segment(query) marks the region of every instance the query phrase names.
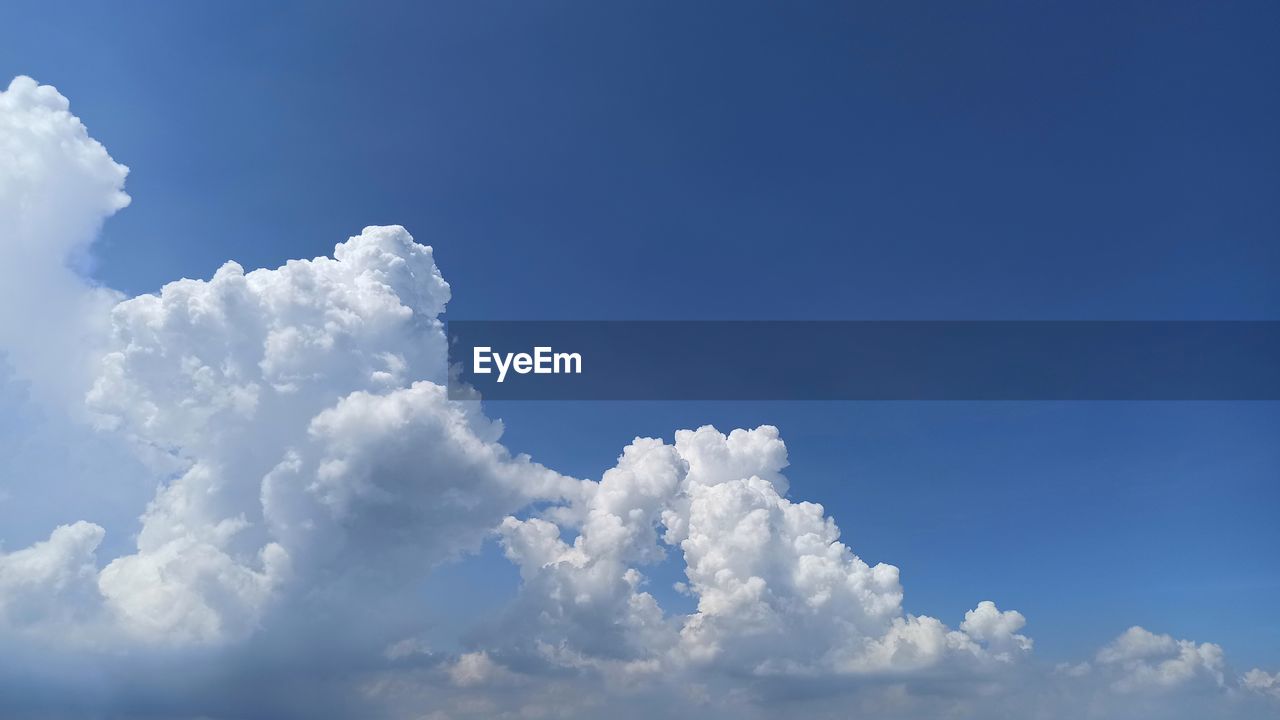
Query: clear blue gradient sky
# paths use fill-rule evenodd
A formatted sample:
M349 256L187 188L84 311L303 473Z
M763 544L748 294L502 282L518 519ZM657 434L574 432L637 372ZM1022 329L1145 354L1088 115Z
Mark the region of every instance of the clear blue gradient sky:
M125 292L147 292L176 277L207 277L227 258L255 268L322 254L367 224L400 223L429 245L455 291L448 317L611 319L1280 319L1280 62L1277 3L799 3L366 3L341 7L318 3L18 3L0 7L0 77L27 74L57 87L116 159L130 166L132 206L107 222L93 276ZM507 421L507 444L565 472L598 477L629 438L711 423L722 428L777 424L791 452L792 497L823 502L863 558L902 566L907 609L944 618L989 596L1026 614L1039 656L1080 658L1131 624L1223 645L1239 668L1280 663L1280 523L1280 406L1269 403L737 403L493 403L488 412ZM493 552L444 572L456 583L432 598L481 614L516 583L516 571Z

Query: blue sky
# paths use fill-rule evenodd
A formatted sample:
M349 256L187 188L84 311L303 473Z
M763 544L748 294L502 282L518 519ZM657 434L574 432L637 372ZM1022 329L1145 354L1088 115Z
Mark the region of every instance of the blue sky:
M1218 8L1174 2L1156 17L1140 5L991 4L987 11L816 4L783 10L766 4L679 8L639 4L410 3L345 9L320 5L126 4L82 7L11 3L0 62L63 89L112 153L134 168L128 185L137 202L108 226L98 276L126 291L147 291L180 274L204 274L230 256L253 267L327 252L336 229L393 221L432 241L459 291L450 310L459 317L954 318L1274 318L1280 311L1275 196L1280 143L1272 131L1280 100L1266 89L1278 66L1268 32L1276 10L1265 3Z
M27 74L58 88L117 160L129 166L130 207L106 223L92 276L129 294L153 291L175 277L207 278L228 257L252 268L328 253L335 242L371 224L399 223L428 245L454 290L447 317L475 319L1280 319L1280 107L1274 39L1280 8L1270 3L1203 4L982 3L975 6L724 3L420 3L351 5L178 3L73 5L15 2L0 11L0 77ZM1280 569L1274 560L1280 544L1280 407L1273 403L596 403L490 403L487 411L507 424L506 444L566 473L597 478L635 434L668 437L676 427L778 425L790 451L791 496L822 502L862 557L903 567L907 608L958 623L954 613L992 595L1028 616L1040 655L1077 658L1134 623L1223 644L1241 666L1280 664ZM457 581L436 600L484 609L495 588L515 588L516 572L493 551L445 573Z

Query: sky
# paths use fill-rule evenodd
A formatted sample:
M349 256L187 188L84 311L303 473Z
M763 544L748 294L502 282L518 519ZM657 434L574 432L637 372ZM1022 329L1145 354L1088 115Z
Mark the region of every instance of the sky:
M411 381L439 379L431 327L404 328L382 302L396 297L421 318L493 319L1280 319L1280 96L1272 88L1280 63L1272 36L1280 11L1271 3L979 3L964 7L918 4L626 3L14 3L0 9L0 85L21 74L56 88L114 161L129 166L127 181L92 151L92 182L53 149L0 179L0 204L17 251L0 275L0 344L8 360L0 382L0 597L16 554L65 524L82 544L104 527L95 556L66 577L92 576L114 622L80 599L57 622L82 621L98 650L128 648L138 675L176 653L225 681L223 661L266 657L269 643L306 648L307 624L282 620L280 607L309 607L300 587L327 587L321 618L371 614L377 598L420 623L404 651L430 644L424 679L400 667L381 681L400 690L386 705L464 715L471 694L529 709L570 670L606 678L605 704L624 687L658 706L615 662L659 662L658 688L701 656L642 623L640 591L616 585L584 619L549 602L590 580L534 563L544 517L604 572L640 562L648 594L672 619L725 590L696 575L695 551L650 563L648 538L609 548L589 538L610 494L594 489L609 468L651 490L673 451L701 473L697 452L674 439L677 429L777 427L789 462L771 512L817 501L861 560L900 567L906 613L936 618L981 647L968 663L940 654L928 680L1027 651L1035 668L1091 662L1098 687L1128 688L1164 635L1226 650L1228 690L1280 685L1231 680L1252 668L1280 672L1279 406L1271 402L492 402L456 410ZM116 687L71 716L268 716L311 708L226 705L188 687L192 708L135 677L104 679L83 648L67 646L37 688ZM168 556L205 559L238 602L197 598L204 575L156 596L137 591ZM889 701L832 691L829 673L863 672L875 653L824 665L795 650L823 712ZM24 597L4 605L16 650L0 667L0 688L48 642ZM339 306L368 324L310 357L277 329L330 333L306 308ZM471 492L410 482L430 470L476 483L475 516L437 516L425 491ZM367 680L367 645L401 631L351 622L352 639L325 648L358 659L316 669ZM585 641L594 621L625 606L642 629L605 652ZM355 235L348 257L244 281L214 273L230 259L249 271L327 255ZM697 641L755 657L740 617L725 616ZM189 305L221 308L226 324L155 330L148 324ZM986 599L1026 620L1000 635L961 624ZM352 305L340 292L365 267L393 277L369 305ZM261 377L231 372L257 328L272 328ZM324 493L271 496L267 477L315 471ZM410 518L358 512L372 487L404 499ZM218 356L216 392L184 367L145 359ZM341 546L298 539L303 516L343 529ZM417 377L383 367L385 387L355 371L391 352ZM692 478L665 505L712 498L720 484ZM449 283L418 288L397 277L395 257ZM235 490L206 509L163 488ZM697 677L714 706L736 686L704 668ZM762 476L777 473L767 432L750 435ZM534 658L531 629L562 642L556 659ZM668 443L635 450L642 473L618 457L637 436ZM862 605L832 615L854 625L885 620ZM394 441L417 422L432 456ZM320 471L334 460L368 472L348 482ZM637 517L665 524L637 490ZM363 230L401 224L428 253L394 233ZM247 506L248 530L218 524ZM37 692L22 712L54 716ZM202 281L138 301L180 277ZM405 553L439 569L406 573ZM947 708L984 712L970 695ZM904 715L928 716L937 706L907 705ZM57 213L23 201L46 193ZM417 683L444 699L416 701ZM531 455L534 469L494 448ZM274 299L245 310L239 296ZM1052 693L1056 679L1022 683ZM1277 711L1243 705L1241 718ZM502 419L500 442L483 418ZM572 618L546 628L529 618Z

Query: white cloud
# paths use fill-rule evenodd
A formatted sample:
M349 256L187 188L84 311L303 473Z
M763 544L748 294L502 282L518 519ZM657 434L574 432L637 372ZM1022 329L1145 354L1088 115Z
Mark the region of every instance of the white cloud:
M470 687L490 683L498 674L505 674L505 670L492 661L486 652L474 652L461 655L447 670L452 683L461 687Z
M1219 647L1131 629L1086 662L1054 674L1036 669L1022 614L983 600L956 626L906 611L897 567L860 559L821 505L790 498L786 448L776 428L679 430L672 441L637 438L598 482L571 479L504 448L501 424L485 418L478 404L448 399L441 315L451 294L427 248L398 226L367 228L322 257L249 272L229 262L206 280L181 280L131 300L92 285L76 272L102 220L125 205L124 170L92 139L56 90L19 77L0 97L0 238L11 262L0 270L0 343L18 373L51 408L79 402L102 433L126 439L148 463L138 482L158 485L128 551L105 553L113 528L83 521L60 525L44 540L0 554L0 704L7 714L324 717L584 717L698 713L711 717L846 716L852 711L876 717L1003 716L1079 717L1082 706L1066 697L1087 697L1091 717L1128 717L1134 707L1176 709L1193 690L1215 711L1245 717L1277 694L1278 677L1257 669L1233 680ZM496 628L477 628L465 653L433 653L417 593L435 565L473 550L494 533L521 574L521 590ZM648 589L647 571L670 560L685 568L684 590L698 602L690 614L671 613ZM50 320L33 326L31 307Z
M110 438L96 437L76 419L84 416L83 397L95 370L96 360L106 341L110 309L122 296L85 279L83 272L91 260L90 247L103 221L130 202L122 188L128 169L115 162L69 110L69 102L52 87L40 85L26 76L0 86L0 315L0 455L0 493L9 499L0 508L0 542L25 544L49 536L49 528L93 513L93 521L103 524L137 515L137 502L147 494L149 480L137 480L129 454Z
M627 663L652 662L672 670L693 667L761 675L786 674L814 675L883 672L928 668L953 657L966 663L1011 662L1030 649L1030 640L1014 633L1026 622L1017 612L1001 612L989 601L970 612L960 630L951 630L933 618L904 615L897 567L866 564L839 540L839 529L818 504L790 501L779 494L787 454L775 427L721 433L710 427L677 433L674 447L653 439L637 439L577 506L556 514L565 527L543 518L506 519L502 531L508 555L520 565L536 638L575 657ZM686 617L668 617L644 588L643 568L660 560L668 551L681 554L687 572L686 590L697 599L697 611ZM560 536L577 531L571 545Z
M97 600L95 586L97 570L95 552L103 537L104 529L91 523L81 521L55 528L49 538L23 549L0 555L0 617L4 624L36 632L46 638L52 633L63 633L68 624L82 621L84 613L91 612Z
M291 262L279 269L248 272L229 262L208 281L184 280L165 286L159 293L121 302L112 313L113 338L88 401L103 427L124 433L180 474L160 491L144 515L136 554L114 559L102 572L100 586L110 605L128 625L155 639L213 642L247 636L288 585L349 584L342 594L368 583L412 584L434 563L477 544L502 516L538 499L556 499L577 491L578 483L508 453L497 441L502 429L479 414L477 406L448 400L441 384L445 378L444 337L439 319L449 291L436 269L429 248L415 243L401 227L370 228L336 247L333 257ZM359 568L359 583L334 575L334 568ZM417 563L422 569L406 578L403 568Z
M35 394L66 407L77 402L91 371L92 351L102 340L107 312L120 295L87 283L79 272L89 261L88 249L103 221L130 202L122 187L128 168L113 161L101 144L90 138L84 125L69 110L69 102L52 87L39 85L29 77L18 76L0 94L0 233L6 260L0 264L0 345L22 377L32 383Z
M1258 668L1254 668L1247 672L1241 679L1242 686L1249 691L1275 698L1280 700L1280 672L1268 673Z
M1176 640L1168 635L1158 635L1134 625L1098 652L1097 665L1114 673L1113 687L1124 692L1129 692L1147 689L1171 689L1200 679L1221 687L1224 682L1224 656L1221 647L1211 643L1198 644L1188 640Z
M303 595L329 612L359 613L361 594L400 592L419 583L433 564L476 545L503 516L537 499L555 500L578 491L579 483L509 453L497 442L502 427L481 416L476 405L451 402L444 396L445 354L440 315L450 295L427 247L416 243L401 227L369 228L325 257L247 273L229 262L207 280L179 280L152 294L114 303L114 294L96 289L66 266L69 259L86 251L101 220L128 201L121 188L125 173L87 133L58 92L20 77L3 96L4 163L5 242L29 267L13 263L29 281L3 285L26 303L52 301L53 329L82 316L93 317L94 341L75 337L77 363L97 369L93 383L69 373L42 375L33 349L72 340L6 321L2 338L22 377L69 396L87 392L87 405L98 427L128 437L149 461L162 486L143 514L135 552L111 559L97 576L95 596L111 619L90 613L71 631L86 642L121 632L166 646L236 642L260 630L268 612ZM46 568L22 559L63 549L66 533L60 530L48 543L10 553L5 578L11 587L40 588ZM32 603L28 613L7 613L18 629L60 614L60 605ZM77 577L85 577L94 560L77 558Z
M1017 611L1000 611L992 601L982 601L975 609L966 612L964 621L960 624L960 630L976 640L986 643L993 648L1025 652L1032 649L1031 639L1016 632L1026 625L1025 617Z
M1265 685L1269 675L1257 669L1238 678L1232 678L1223 649L1216 644L1172 637L1135 626L1123 632L1098 650L1092 662L1060 663L1047 682L1042 680L1034 700L1038 706L1052 710L1051 717L1096 717L1115 718L1138 717L1180 718L1272 718L1280 709L1275 696L1267 696Z

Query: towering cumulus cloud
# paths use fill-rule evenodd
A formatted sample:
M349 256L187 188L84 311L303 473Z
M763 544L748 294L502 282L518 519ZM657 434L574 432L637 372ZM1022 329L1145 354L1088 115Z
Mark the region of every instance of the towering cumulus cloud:
M635 441L580 505L564 515L577 534L571 546L560 539L561 527L545 520L507 518L502 528L507 553L519 566L545 624L537 640L553 656L616 658L640 673L660 668L714 668L752 675L848 674L919 669L954 658L973 668L992 662L1011 662L1030 648L1030 640L1015 633L1025 622L1017 612L1001 612L989 601L972 611L959 631L950 630L936 619L903 615L897 567L881 564L871 567L838 540L839 530L818 504L790 502L778 492L788 486L779 471L786 465L786 452L775 428L765 426L751 431L735 430L727 436L710 427L677 433L674 447L647 438ZM697 612L679 619L667 619L652 596L642 590L640 568L662 557L669 547L682 553L688 581L681 586L698 599Z
M123 187L128 168L113 161L101 144L91 138L82 122L69 112L69 102L52 87L40 85L28 77L17 77L0 96L0 234L6 261L0 264L0 344L10 360L43 398L71 402L90 372L94 353L84 351L100 342L110 307L120 295L88 284L78 272L88 261L88 249L105 219L131 202Z
M442 390L445 368L440 315L450 292L432 262L430 249L415 243L402 228L371 228L335 248L334 256L248 273L230 262L207 281L178 281L157 294L121 302L112 312L112 339L87 402L103 426L126 434L177 472L143 514L137 553L110 561L99 577L99 587L116 619L152 641L209 643L244 637L260 624L264 612L292 587L344 594L415 580L405 566L427 568L447 556L474 546L502 516L536 499L558 499L576 484L522 458L512 458L495 442L500 431L470 407L447 401ZM358 582L341 571L359 568Z
M55 89L18 77L0 97L0 237L9 262L0 268L0 341L16 372L48 406L132 447L156 491L135 525L51 521L43 540L0 551L0 715L7 717L581 717L653 715L781 717L803 711L817 716L938 717L1065 717L1192 713L1254 717L1277 711L1280 681L1261 668L1235 675L1220 648L1132 628L1084 662L1043 669L1034 659L1024 616L983 599L953 624L907 612L897 567L861 560L820 504L793 499L785 446L776 428L678 430L670 441L637 437L598 481L570 478L504 449L500 424L483 416L479 403L449 400L442 317L450 292L428 248L399 227L369 227L322 257L249 272L230 261L205 280L181 280L128 300L83 278L89 246L102 220L126 205L124 170L92 139ZM430 649L421 591L437 567L474 551L495 537L522 579L500 616L471 629L462 648ZM696 602L691 612L672 612L650 590L652 570L669 562L684 568L677 588ZM103 551L117 534L123 550Z

